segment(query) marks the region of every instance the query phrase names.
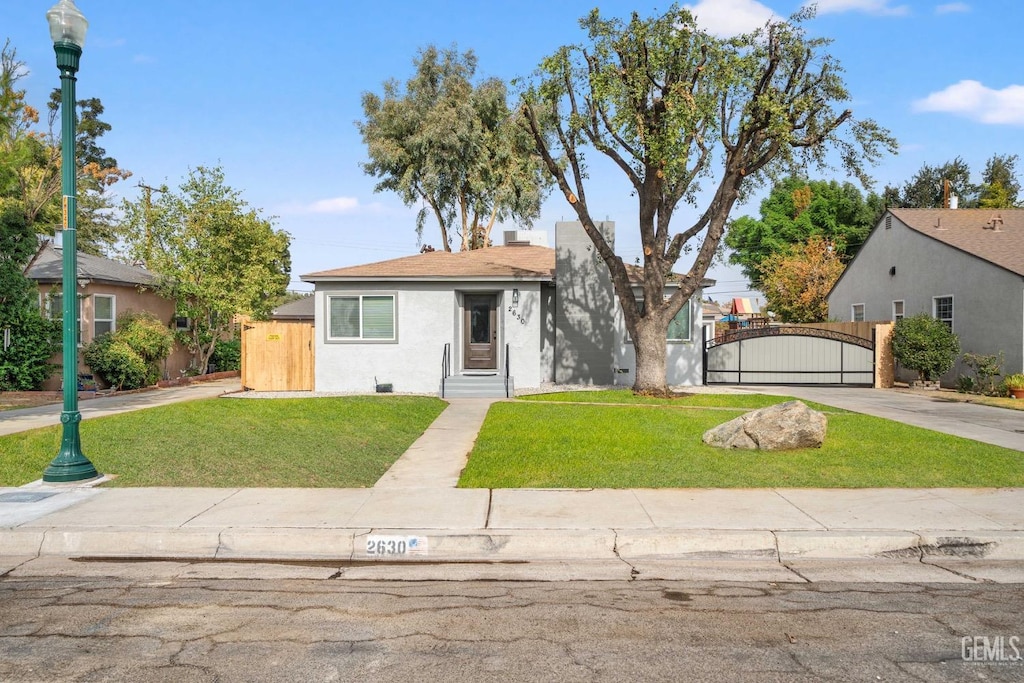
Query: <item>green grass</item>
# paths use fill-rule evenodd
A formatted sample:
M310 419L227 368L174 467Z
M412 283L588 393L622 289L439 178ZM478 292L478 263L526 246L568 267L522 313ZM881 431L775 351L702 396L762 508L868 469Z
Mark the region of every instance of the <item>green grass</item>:
M525 401L492 405L460 482L459 487L516 488L644 488L677 487L712 488L785 487L861 488L866 487L992 487L1024 485L1024 453L855 413L829 414L826 440L823 448L781 452L723 450L704 445L700 438L706 430L733 417L720 410L679 410L646 406L622 406L538 403Z
M728 408L740 410L747 410L761 408L791 400L793 397L758 394L695 393L673 398L666 398L634 394L630 389L610 389L606 390L558 392L520 396L521 400L529 401L571 403L588 403L632 405L667 406L678 408ZM841 409L807 401L808 406L817 410L831 412L848 412Z
M81 425L82 450L101 473L118 475L108 486L303 487L370 487L442 411L446 404L438 399L421 397L376 396L299 399L209 399L169 405L83 421ZM0 486L18 486L37 479L60 449L61 427L52 427L0 437Z

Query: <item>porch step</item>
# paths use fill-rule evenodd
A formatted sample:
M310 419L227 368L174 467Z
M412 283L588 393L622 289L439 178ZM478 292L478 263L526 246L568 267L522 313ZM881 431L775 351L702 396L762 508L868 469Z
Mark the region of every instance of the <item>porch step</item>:
M504 375L454 375L444 379L443 386L439 388L439 395L443 398L483 398L506 397ZM509 377L509 396L513 391L513 378Z

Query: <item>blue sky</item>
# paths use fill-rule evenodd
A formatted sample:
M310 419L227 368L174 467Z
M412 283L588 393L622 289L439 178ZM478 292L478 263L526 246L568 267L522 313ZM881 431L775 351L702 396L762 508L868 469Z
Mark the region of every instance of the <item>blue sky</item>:
M298 277L305 273L418 253L413 212L392 195L373 193L374 180L360 170L366 152L356 129L362 92L379 91L386 78L407 79L417 50L429 44L475 50L479 58L479 75L509 79L530 74L542 58L560 46L583 39L577 20L598 4L605 16L653 15L670 3L559 0L342 3L323 1L75 0L90 24L78 82L78 97L100 97L113 129L101 142L134 176L117 188L123 196L136 197L137 183L177 185L193 166L222 164L229 183L292 235L293 289L310 290ZM1024 153L1024 81L1018 44L1024 4L1013 0L926 1L922 0L819 0L817 17L806 26L811 34L835 39L829 51L844 65L855 117L874 119L894 133L902 149L872 170L878 188L908 180L921 166L963 157L978 177L990 155ZM30 103L40 107L59 81L44 14L55 0L0 0L0 39L9 38L29 71L23 82ZM635 200L617 170L596 168L587 191L596 217L617 221L617 251L629 262L639 255ZM701 25L722 34L759 26L772 15L787 17L801 6L800 0L706 0L688 3ZM720 301L746 294L746 283L737 269L717 264L708 274L720 283L709 293ZM562 196L551 195L535 227L553 233L554 221L575 217ZM733 213L757 215L759 196ZM679 228L697 212L685 207L676 215ZM437 244L437 234L428 227L423 241ZM811 176L845 179L834 173ZM685 256L676 269L690 267Z

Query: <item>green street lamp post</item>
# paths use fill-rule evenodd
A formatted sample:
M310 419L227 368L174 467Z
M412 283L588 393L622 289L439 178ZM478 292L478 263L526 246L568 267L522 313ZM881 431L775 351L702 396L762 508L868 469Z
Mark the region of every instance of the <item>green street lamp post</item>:
M88 22L71 0L60 0L46 13L61 76L61 100L62 134L61 143L63 226L63 267L62 290L63 318L63 409L61 415L63 434L59 453L46 469L43 475L44 482L70 482L96 478L99 473L81 450L79 426L82 417L78 409L77 349L78 345L77 296L76 189L75 136L75 82Z

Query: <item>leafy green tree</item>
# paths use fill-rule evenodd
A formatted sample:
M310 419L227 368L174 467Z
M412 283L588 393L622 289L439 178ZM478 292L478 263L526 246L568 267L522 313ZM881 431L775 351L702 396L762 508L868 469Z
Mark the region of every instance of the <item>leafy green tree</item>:
M982 178L982 184L980 189L979 206L983 208L1012 208L1018 206L1021 185L1016 176L1016 165L1019 160L1018 155L1004 155L994 154L987 162Z
M813 8L801 11L788 22L772 22L760 30L728 40L719 39L700 29L690 11L674 6L665 13L645 20L635 13L628 22L602 18L597 9L581 20L588 43L563 47L541 62L539 78L524 93L522 109L527 126L557 186L576 214L608 269L636 352L635 391L666 392L666 336L669 323L700 284L719 247L734 203L749 189L773 180L799 164L822 165L830 149L835 149L846 170L867 184L864 163L876 161L884 150L895 150L895 140L872 120L854 121L851 111L836 108L849 98L838 63L826 50L829 40L807 37L800 23L813 15ZM640 240L643 248L643 294L635 297L625 265L595 226L593 212L602 210L600 196L592 207L586 192L588 173L585 155L587 146L604 155L625 175L630 191L637 196ZM672 224L680 200L695 204L699 196L710 197L694 222L677 231ZM697 252L673 295L664 299L666 280L685 249Z
M0 390L36 390L56 369L49 361L51 356L60 348L61 322L44 319L39 311L36 285L24 276L24 268L35 253L37 246L36 237L23 212L16 206L0 207L0 339L4 340L0 345Z
M453 48L444 51L431 46L421 51L414 61L415 73L402 87L393 79L385 82L383 95L363 93L362 102L365 119L356 123L367 147L369 161L361 165L366 173L379 179L375 191L395 191L407 206L424 205L417 216L417 234L422 241L424 226L431 215L438 225L443 249L451 251L452 235L459 233L461 251L490 245L490 231L496 222L510 220L529 225L539 216L541 202L546 191L546 177L531 140L514 122L506 101L506 85L494 77L474 84L477 60L472 51L460 54Z
M886 187L886 197L890 206L901 208L943 208L945 204L945 182L949 181L950 192L957 195L960 208L969 208L977 205L978 187L970 181L971 173L968 164L959 156L953 160L937 166L924 164L918 172L900 188Z
M899 364L918 373L921 380L934 381L953 366L960 351L959 340L947 324L923 313L899 320L894 327L892 338L892 348L894 357Z
M78 199L77 210L77 226L79 249L95 254L113 248L119 238L114 209L114 199L109 190L118 182L132 176L130 171L120 168L117 160L108 154L99 144L100 138L112 129L111 125L100 118L105 109L99 98L88 98L77 101L76 151ZM50 130L54 131L60 112L60 89L54 89L48 102ZM59 151L59 136L51 134L51 144Z
M26 71L9 40L0 51L0 205L17 204L38 233L51 234L61 219L61 145L59 131L60 90L53 90L48 105L48 126L45 132L37 129L40 123L39 111L25 102L25 91L17 86ZM113 246L118 239L114 228L113 205L108 189L118 181L130 176L97 142L112 127L101 119L104 107L97 97L77 102L76 154L78 191L78 247L85 252L98 253Z
M129 258L143 260L149 269L160 277L158 289L176 301L177 316L189 318L191 328L183 334L183 340L194 354L194 361L199 370L206 369L218 339L230 336L235 315L240 314L259 319L267 316L286 291L290 273L289 235L242 199L240 192L226 185L222 168L200 166L193 170L176 191L164 187L150 207L142 200L124 203L123 232Z
M856 254L868 234L883 212L882 197L870 192L865 199L857 187L848 182L810 180L790 176L774 186L760 206L760 220L744 215L731 223L724 239L725 245L731 250L729 262L740 265L754 288L762 288L762 264L773 255L787 252L792 247L803 244L813 237L819 237L829 242L833 253L841 263L848 263Z
M773 254L762 262L761 290L765 294L769 310L776 314L781 322L794 323L825 322L828 318L828 294L842 273L845 267L833 245L816 234L803 244L791 246L788 250Z

